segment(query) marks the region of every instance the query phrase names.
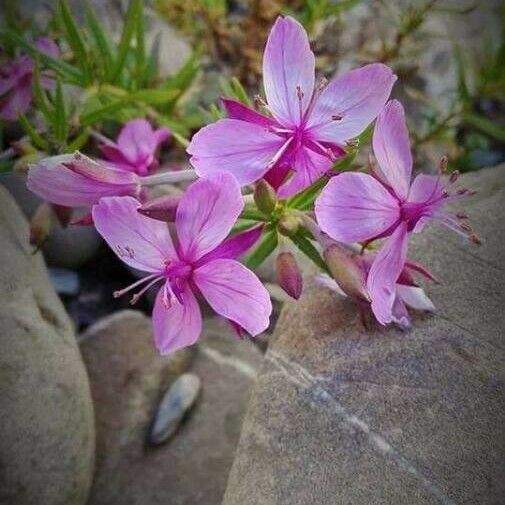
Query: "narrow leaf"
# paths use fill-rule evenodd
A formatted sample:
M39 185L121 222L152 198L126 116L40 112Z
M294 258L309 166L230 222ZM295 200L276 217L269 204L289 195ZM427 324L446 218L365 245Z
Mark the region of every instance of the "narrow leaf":
M270 229L264 233L260 243L256 249L246 258L245 263L248 267L252 269L256 268L261 265L266 258L274 251L277 246L278 242L277 229Z
M44 151L49 151L49 143L38 133L34 127L29 121L25 115L21 113L18 117L18 120L23 130L29 137L33 145Z
M325 263L319 252L312 243L311 241L299 233L296 234L289 237L295 245L321 269L326 272L327 268Z

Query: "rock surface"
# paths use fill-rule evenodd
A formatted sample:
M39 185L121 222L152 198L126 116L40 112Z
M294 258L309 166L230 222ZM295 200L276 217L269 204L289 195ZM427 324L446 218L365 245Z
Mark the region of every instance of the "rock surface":
M427 288L439 312L433 316L415 315L413 330L405 333L393 328L364 331L353 304L326 290L312 286L298 304L290 303L283 311L254 390L224 498L224 505L320 505L324 504L445 505L498 505L505 495L505 434L505 387L503 302L505 298L505 277L502 259L505 242L505 165L463 177L463 183L480 191L477 196L466 201L464 206L485 242L480 248L463 242L457 235L433 225L411 245L412 255L426 264L443 280L443 285Z
M204 322L207 339L196 348L184 350L169 357L159 357L154 348L149 319L137 312L123 311L107 318L88 329L81 342L81 347L88 369L95 406L97 429L97 470L88 505L136 505L140 504L201 505L220 505L233 458L249 393L261 360L261 355L254 345L231 338L228 329L212 320ZM179 428L173 439L158 447L148 447L147 438L152 419L163 391L180 374L188 370L202 379L202 390L189 416Z
M93 413L87 376L76 343L71 323L52 287L41 254L32 255L28 240L28 224L7 191L0 186L0 284L2 288L2 301L0 305L0 503L21 505L36 504L52 505L85 504L93 472L94 440Z

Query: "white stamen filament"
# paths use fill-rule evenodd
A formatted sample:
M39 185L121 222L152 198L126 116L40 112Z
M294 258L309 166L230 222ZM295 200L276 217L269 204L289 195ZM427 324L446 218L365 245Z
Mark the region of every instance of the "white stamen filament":
M114 298L117 298L125 294L140 285L143 284L156 277L160 277L161 276L157 273L144 277L123 289L114 292L113 294Z
M290 136L279 149L267 165L267 168L270 169L277 163L285 152L288 147L293 140L293 136Z

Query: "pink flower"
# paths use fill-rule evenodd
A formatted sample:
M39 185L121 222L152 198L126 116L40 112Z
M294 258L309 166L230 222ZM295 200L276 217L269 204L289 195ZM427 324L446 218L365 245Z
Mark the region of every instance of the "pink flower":
M448 188L458 178L453 173L447 184L443 183L440 176L418 175L411 184L412 158L409 140L402 105L393 99L386 106L377 119L373 137L373 148L379 167L373 175L347 172L332 178L320 194L315 205L316 218L322 230L335 240L344 243L368 241L384 237L388 237L368 272L367 285L372 301L372 310L380 323L385 324L394 320L393 308L395 303L396 283L405 265L409 235L413 232L419 232L429 220L438 220L450 228L476 239L468 224L457 222L465 216L447 212L444 207L448 201L460 198L470 193L464 189L450 195Z
M71 155L63 155L46 158L30 168L27 181L27 187L41 198L54 204L70 207L90 207L98 202L104 196L124 196L129 195L139 197L141 193L139 178L134 172L105 166L79 153Z
M27 112L32 100L32 89L33 61L29 56L23 55L3 65L0 71L0 118L11 121L17 120L19 114ZM44 37L37 40L34 45L42 52L54 58L59 57L59 50L53 39ZM41 76L42 85L47 88L52 88L53 82L46 73Z
M325 87L315 85L315 60L303 27L291 17L277 19L268 38L263 59L264 88L271 117L265 116L233 100L223 100L230 117L202 128L193 138L187 151L191 156L191 162L201 176L222 170L231 171L242 185L250 184L264 176L275 187L280 186L279 197L288 197L312 184L331 168L335 159L343 155L346 142L360 134L375 118L386 102L396 78L386 65L372 64L346 73L334 79ZM291 170L292 177L286 180Z
M223 173L198 180L189 187L177 207L175 225L177 233L177 243L173 243L165 223L148 218L138 212L139 202L132 197L116 198L103 198L93 209L93 217L96 228L119 257L129 266L148 273L146 277L114 295L118 296L140 285L145 285L132 299L133 303L151 286L162 280L153 311L153 325L156 346L163 355L195 343L202 331L202 317L195 295L200 293L217 313L241 327L254 336L267 329L272 308L268 293L256 276L234 259L257 238L258 233L254 230L238 237L226 238L243 208L243 201L238 183L231 175Z
M332 245L327 250L325 256L333 278L325 274L318 274L315 278L317 282L342 295L351 297L358 304L363 321L367 321L362 311L371 309L378 321L381 314L376 312L376 297L383 295L375 290L370 290L368 281L371 269L377 255L373 253L363 255L347 253L344 249L336 245ZM437 282L431 273L419 264L407 261L402 268L401 273L392 287L393 302L391 312L391 321L404 329L411 328L411 323L407 307L422 311L434 311L435 307L422 288L417 284L412 276L413 272L419 273L431 280ZM334 260L336 269L331 267Z
M170 138L170 131L166 128L162 128L154 130L149 122L144 119L134 119L125 124L120 133L116 143L110 141L105 143L100 146L101 151L107 159L107 164L121 170L130 171L142 176L146 175L150 172L158 169L158 162L156 158L156 151L161 144Z

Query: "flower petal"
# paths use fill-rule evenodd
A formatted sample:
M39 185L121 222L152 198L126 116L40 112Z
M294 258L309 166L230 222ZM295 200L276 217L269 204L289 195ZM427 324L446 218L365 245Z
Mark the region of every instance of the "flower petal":
M316 140L341 144L363 132L368 125L375 119L388 99L396 77L390 68L383 64L375 63L345 73L333 79L322 92L317 99L309 118L307 127ZM339 115L341 119L332 119Z
M9 92L0 98L0 117L9 121L16 121L21 113L26 113L31 103L32 99L31 76L25 76L15 83L15 87Z
M93 207L92 214L96 229L122 261L132 267L145 272L163 272L167 261L177 256L166 224L141 215L138 211L140 204L134 197L109 197L101 199L99 203Z
M235 100L223 97L222 96L221 100L225 108L230 119L235 119L257 124L266 127L277 125L276 121L259 113L243 104Z
M367 280L367 286L370 297L372 301L371 306L373 312L377 320L382 324L386 324L393 321L393 306L396 296L396 282L404 266L406 259L408 244L407 223L401 223L387 240L377 255L370 269Z
M446 188L443 179L437 176L424 174L418 174L415 178L410 188L408 197L408 201L414 203L427 203L441 200L437 207L441 207L444 203L442 199L444 192Z
M298 193L308 187L322 177L332 166L332 162L329 157L316 152L307 148L299 148L296 153L292 165L293 174L291 178L286 181L278 190L278 194L280 198L286 198Z
M189 286L186 286L181 295L183 303L182 304L173 296L170 307L167 308L164 303L164 290L167 289L166 285L158 291L152 315L155 344L157 348L162 355L166 355L177 350L193 344L197 341L201 333L202 327L202 323L201 312L196 299Z
M191 156L190 161L200 176L209 175L216 172L226 171L232 173L241 185L249 184L261 178L268 169L268 165L276 153L284 143L283 139L267 130L264 126L235 119L222 119L199 130L193 137L187 151Z
M40 51L46 55L53 58L58 58L60 55L60 51L58 46L54 40L48 37L39 37L35 42L35 47Z
M183 196L177 208L175 221L181 253L187 261L194 262L217 247L228 235L239 216L244 205L239 186L235 178L226 172L222 172L196 181L189 187Z
M220 258L235 259L242 255L255 244L262 234L263 226L261 225L241 233L238 233L228 238L213 250L198 260L197 264L202 264L209 261Z
M392 315L391 322L397 324L401 329L406 330L411 328L411 321L405 304L402 299L398 296L396 296L393 304L392 311Z
M82 155L78 159L73 155L62 155L44 159L31 167L28 173L27 188L49 202L70 207L91 206L99 201L101 197L112 196L137 195L138 191L138 177L132 173L112 169L99 164ZM68 168L70 164L75 170ZM78 171L80 166L83 171Z
M225 259L216 259L205 264L194 271L193 277L194 281L212 308L220 315L237 323L254 337L268 328L272 306L268 292L253 272L235 260Z
M413 308L417 310L421 310L428 311L432 312L436 310L434 304L426 294L422 288L417 286L408 286L400 284L397 284L396 288L397 296L401 298L404 303Z
M377 171L382 180L390 186L401 199L406 199L409 191L412 168L413 163L408 132L406 125L404 111L401 103L396 100L391 100L385 107L383 111L378 116L373 135L373 150L379 166Z
M307 35L303 27L291 17L278 17L269 35L263 58L263 75L264 87L268 105L274 117L285 126L294 126L300 124L304 113L312 97L314 86L315 59L310 47ZM298 89L302 92L301 103L298 94Z
M368 174L346 172L330 179L315 203L315 211L317 220L322 230L335 240L347 243L368 240L381 235L397 222L400 216L399 202L384 188L382 184Z

